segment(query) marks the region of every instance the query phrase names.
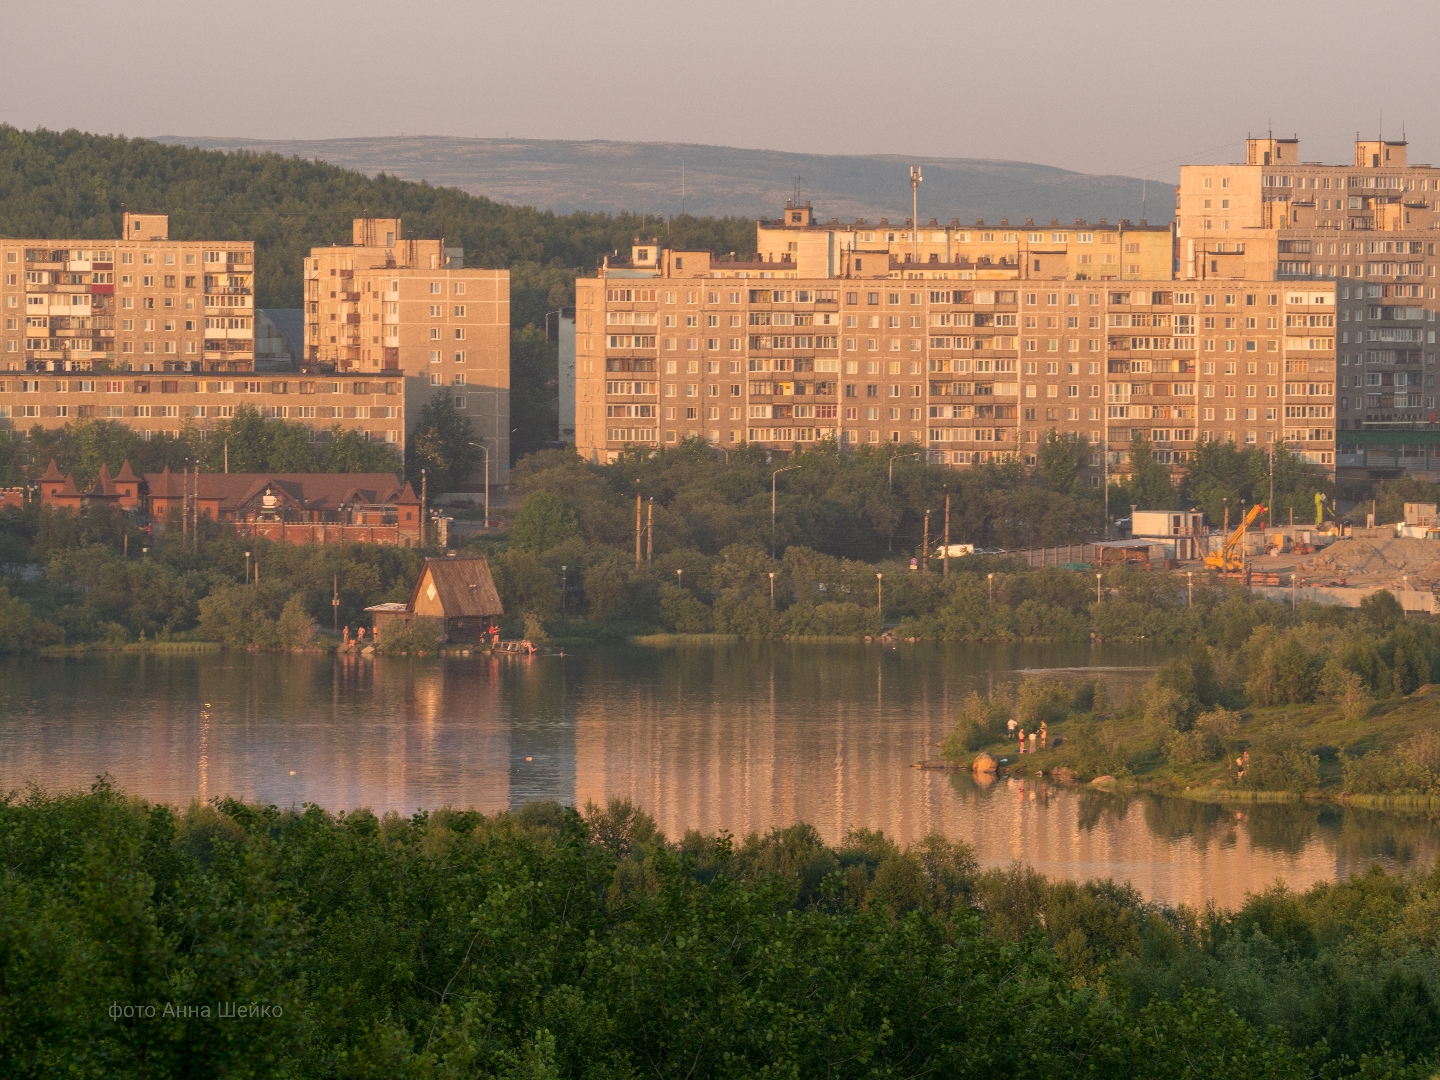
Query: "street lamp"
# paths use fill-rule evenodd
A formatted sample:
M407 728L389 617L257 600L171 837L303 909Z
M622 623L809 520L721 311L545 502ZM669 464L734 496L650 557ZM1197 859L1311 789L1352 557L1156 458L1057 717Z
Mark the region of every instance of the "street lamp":
M245 580L248 585L250 578L251 556L251 551L248 550L244 552L246 559L246 576Z
M989 599L993 604L993 583L994 573L992 572L987 574L989 585Z
M489 508L489 479L488 448L479 443L469 442L470 446L481 449L484 459L484 520L483 529L488 530Z
M564 618L566 613L566 591L568 566L562 563L562 618Z
M880 617L882 630L883 630L883 573L877 571L877 613Z
M677 588L683 589L683 568L677 568L676 572L677 576Z
M893 466L897 457L906 458L919 458L922 454L909 454L899 455L891 453L888 466L888 489L889 493L893 494Z
M792 471L801 467L797 465L776 469L772 474L772 549L771 553L772 561L775 557L776 513L776 486L778 475L783 472Z
M1101 586L1102 574L1097 572L1096 576L1097 586L1097 604L1101 603Z
M1193 572L1187 571L1187 606L1193 607Z
M770 603L773 609L774 603L774 588L775 572L769 572L770 596Z

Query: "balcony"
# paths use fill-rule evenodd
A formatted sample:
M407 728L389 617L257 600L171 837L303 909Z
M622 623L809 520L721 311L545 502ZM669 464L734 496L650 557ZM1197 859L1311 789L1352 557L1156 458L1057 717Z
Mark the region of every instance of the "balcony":
M361 293L357 291L341 291L338 295L338 299L344 302L358 302L361 298Z
M253 290L247 287L235 286L207 286L204 290L205 295L251 295Z

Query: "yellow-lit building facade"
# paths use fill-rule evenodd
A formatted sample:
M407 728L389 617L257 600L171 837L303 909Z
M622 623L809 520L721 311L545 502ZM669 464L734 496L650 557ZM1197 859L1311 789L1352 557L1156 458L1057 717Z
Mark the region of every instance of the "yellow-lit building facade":
M254 244L248 241L170 240L167 214L125 214L120 239L0 239L0 317L4 317L0 348L0 372L56 372L233 373L254 370Z
M1282 440L1317 464L1334 467L1335 290L1329 282L1182 282L1167 273L1133 279L1080 276L1072 249L984 254L961 250L910 253L839 246L831 260L830 238L807 257L804 245L822 235L802 219L789 242L774 224L762 224L760 257L742 261L636 242L628 260L608 260L598 277L577 280L577 451L602 463L628 446L667 447L692 437L725 448L748 442L784 451L833 438L845 447L901 444L937 462L962 467L1009 455L1035 465L1040 444L1051 430L1085 444L1088 484L1128 468L1127 448L1137 430L1149 438L1158 461L1179 468L1201 439L1265 447ZM1126 232L1117 227L1114 246L1123 258ZM1170 251L1169 227L1143 235L1159 235Z
M1304 161L1299 140L1268 137L1247 139L1245 162L1182 167L1176 207L1177 287L1215 290L1249 288L1241 282L1267 280L1294 292L1322 286L1336 291L1334 378L1339 476L1379 478L1403 472L1440 474L1440 425L1436 425L1436 296L1440 209L1440 169L1409 163L1406 142L1357 139L1351 164L1333 165Z
M477 441L487 448L492 484L504 483L509 457L510 333L510 280L508 271L463 267L463 249L447 247L443 239L404 239L400 219L364 218L353 221L351 244L312 249L304 265L305 313L305 369L307 373L424 380L433 394L443 389L469 420Z

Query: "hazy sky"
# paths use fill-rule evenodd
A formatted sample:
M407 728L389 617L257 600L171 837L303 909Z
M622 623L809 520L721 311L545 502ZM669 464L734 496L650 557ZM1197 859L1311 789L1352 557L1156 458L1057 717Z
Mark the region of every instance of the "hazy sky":
M1300 135L1304 159L1346 164L1356 129L1397 136L1405 123L1415 161L1440 161L1440 122L1431 97L1440 4L1191 0L1187 3L984 2L828 2L583 3L542 0L502 3L255 0L226 4L179 0L133 0L69 13L60 23L13 0L2 1L10 57L45 57L54 77L12 77L0 102L0 119L11 124L143 135L317 138L404 134L690 142L818 153L876 153L1016 159L1086 171L1174 177L1181 161L1236 160L1247 130Z

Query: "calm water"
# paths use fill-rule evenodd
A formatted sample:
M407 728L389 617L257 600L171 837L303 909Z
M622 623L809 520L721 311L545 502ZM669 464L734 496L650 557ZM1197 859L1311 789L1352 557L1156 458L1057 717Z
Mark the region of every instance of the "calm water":
M412 810L449 804L491 811L545 797L579 805L623 794L643 805L672 837L691 827L742 833L806 819L833 842L855 827L879 828L904 843L935 830L970 841L988 866L1023 860L1052 876L1126 878L1154 899L1232 905L1279 878L1297 887L1361 870L1374 858L1388 865L1429 864L1440 850L1440 832L1428 817L1305 805L1225 806L1016 781L978 787L967 775L910 768L944 737L955 708L969 691L1015 682L1026 668L1097 667L1117 698L1144 679L1157 656L1137 650L1023 646L738 645L587 650L565 657L377 661L226 653L181 657L129 656L0 663L0 788L83 788L104 772L130 793L175 804L226 795L290 806L310 801L332 809Z

